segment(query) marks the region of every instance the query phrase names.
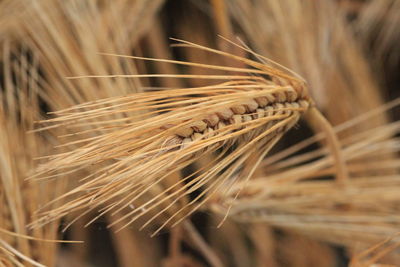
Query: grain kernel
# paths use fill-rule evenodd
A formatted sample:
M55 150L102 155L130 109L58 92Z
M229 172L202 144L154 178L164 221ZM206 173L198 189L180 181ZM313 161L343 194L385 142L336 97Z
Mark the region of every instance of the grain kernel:
M227 125L222 121L220 121L217 125L217 129L221 129L225 127Z
M243 122L248 122L252 120L251 116L246 114L244 115L243 116Z
M276 99L276 101L282 103L282 102L286 102L286 97L285 92L278 92L274 93L274 95Z
M284 112L284 114L290 115L294 112L291 110L293 107L293 105L292 104L287 102L287 103L284 104L284 106L286 109Z
M240 124L242 121L242 116L240 115L235 115L230 119L230 123L235 124Z
M207 116L204 120L207 124L208 126L213 127L218 124L219 120L219 117L215 114L211 114Z
M263 109L257 109L256 112L257 118L261 118L265 116L265 110Z
M181 129L177 129L176 134L177 135L183 137L188 137L192 135L193 131L193 129L189 127L182 127Z
M208 127L204 130L203 134L207 136L208 137L214 136L214 129L210 127Z
M202 139L203 135L199 133L197 133L196 132L191 136L192 140L193 141L194 141Z
M233 113L231 109L226 108L226 109L221 110L217 112L216 113L218 117L224 120L226 120L230 119L233 115Z
M239 106L231 107L231 111L232 110L234 114L243 114L247 111L246 110L245 106L241 105L237 105Z
M249 100L244 103L244 107L245 107L247 112L251 113L255 111L258 107L258 105L256 101L254 100Z
M201 121L196 121L192 123L191 122L190 127L196 132L202 132L207 128L207 124L205 122Z
M165 145L166 149L170 150L172 149L176 149L178 145L181 145L183 141L184 140L180 137L176 136L171 136L173 137L168 138L165 143Z
M275 115L274 114L274 110L272 106L268 106L264 108L265 112L265 116L267 117Z
M293 89L291 88L287 91L286 96L287 94L287 101L291 102L295 102L297 100L298 96L297 92Z
M303 108L307 109L309 106L309 102L305 100L300 100L299 103L300 107Z
M259 107L264 107L268 104L268 100L267 97L258 97L254 99L256 100L255 101L258 103Z
M275 112L275 115L280 115L284 114L284 111L282 110L284 107L285 106L281 103L277 103L273 106L278 110Z
M269 103L274 103L276 101L275 97L271 94L266 94L265 96L268 100Z
M183 139L182 142L182 148L188 147L192 142L192 139L189 137L187 137Z

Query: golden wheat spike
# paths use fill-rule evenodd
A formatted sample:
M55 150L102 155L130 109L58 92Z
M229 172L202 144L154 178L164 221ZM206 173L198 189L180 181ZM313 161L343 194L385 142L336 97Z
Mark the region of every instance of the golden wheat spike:
M263 76L213 75L204 75L200 78L223 78L231 81L203 87L175 89L141 93L107 99L86 103L54 113L56 117L44 122L43 128L63 127L83 129L68 136L74 138L70 141L66 141L64 145L78 145L75 150L50 156L48 162L38 168L34 177L52 178L56 172L63 172L69 175L89 167L92 172L80 179L81 184L56 200L67 198L72 200L54 210L43 210L41 219L35 222L36 227L75 211L99 210L99 216L106 213L124 213L112 225L125 221L124 227L143 217L146 221L144 227L155 221L161 225L154 234L167 225L175 225L199 208L217 192L225 191L238 181L247 181L253 174L257 166L273 146L298 120L313 105L303 81L282 70L247 59L185 41L181 41L185 46L200 49L239 61L250 67L248 72ZM210 164L171 185L165 186L165 182L168 176L181 170L188 165L212 154L216 156ZM259 158L251 169L242 169L243 164L255 155ZM244 72L243 68L220 67L223 71ZM202 67L216 69L215 66L186 63ZM182 200L194 194L197 195L189 202ZM313 114L320 121L320 116L314 110ZM339 172L343 179L347 174ZM163 74L156 77L171 77ZM174 77L190 77L176 75ZM341 156L336 152L335 157Z

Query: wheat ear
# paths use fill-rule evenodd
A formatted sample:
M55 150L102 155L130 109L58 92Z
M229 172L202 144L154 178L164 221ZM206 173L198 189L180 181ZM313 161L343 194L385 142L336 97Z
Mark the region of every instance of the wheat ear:
M82 178L82 184L65 194L62 198L72 198L67 204L49 211L43 211L41 220L37 221L35 225L41 225L74 211L100 209L100 214L122 212L126 213L110 225L129 219L123 228L142 217L149 216L144 226L161 219L161 225L154 233L169 225L176 225L200 207L218 191L224 191L239 180L247 181L253 174L258 165L275 143L297 122L301 115L309 109L311 101L305 83L284 69L271 66L224 52L177 39L180 46L199 49L243 63L249 68L236 68L195 63L161 60L160 61L194 66L235 73L219 75L167 75L169 74L87 76L82 78L117 77L169 77L215 79L225 79L229 81L203 87L175 89L141 93L107 99L86 103L53 113L58 117L46 121L45 129L56 127L87 128L71 135L75 140L65 143L65 145L78 145L77 149L66 153L50 156L48 163L39 167L35 176L50 177L56 171L64 171L66 175L88 167L92 168L92 173ZM209 165L169 186L160 193L152 193L169 175L208 155L216 155ZM242 170L243 163L249 160L255 152L260 160L251 168ZM181 206L179 200L195 192L200 193L189 202ZM237 73L247 73L253 75L238 75Z

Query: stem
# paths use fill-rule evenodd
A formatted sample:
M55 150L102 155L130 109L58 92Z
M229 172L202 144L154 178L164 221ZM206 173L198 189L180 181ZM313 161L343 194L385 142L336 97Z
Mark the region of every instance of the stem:
M172 228L170 232L169 247L169 257L173 264L173 266L177 266L175 267L181 266L181 245L182 233L182 229L181 225L177 225L179 226Z
M327 144L332 154L334 161L334 166L337 172L336 177L338 184L345 185L348 181L349 177L345 159L343 155L341 150L341 146L337 136L334 131L332 126L316 107L311 107L308 113L308 121L314 126L318 128L322 131L325 132L327 140Z

